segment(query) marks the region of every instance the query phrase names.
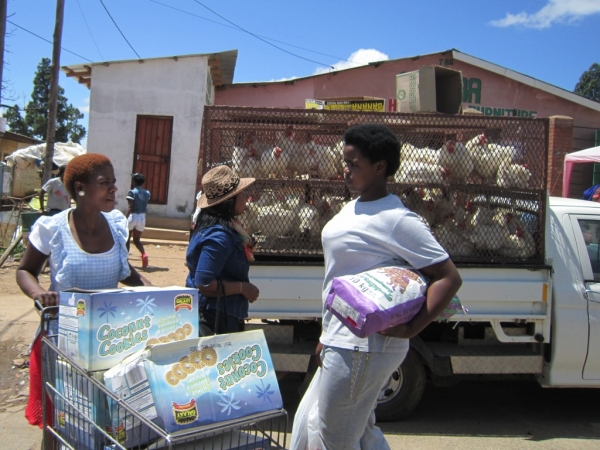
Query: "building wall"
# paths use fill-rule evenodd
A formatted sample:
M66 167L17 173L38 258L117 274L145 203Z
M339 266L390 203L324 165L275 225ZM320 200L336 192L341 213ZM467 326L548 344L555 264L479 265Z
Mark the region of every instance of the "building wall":
M556 115L572 117L577 128L577 136L573 138L572 151L588 148L594 145L593 136L595 128L600 128L600 111L594 110L504 76L453 58L448 51L417 58L385 62L377 66L365 66L360 68L335 72L282 83L261 83L226 86L217 90L214 103L220 105L303 108L307 98L323 99L366 96L386 99L389 107L395 97L395 80L397 74L417 70L422 65L442 65L462 72L463 80L463 108L471 107L481 110L485 115L514 116L546 118Z
M5 162L5 158L20 149L35 145L41 141L32 140L32 142L21 142L12 139L4 137L0 137L0 157L2 162Z
M195 206L194 202L202 118L206 96L208 61L205 56L158 59L142 62L134 61L114 63L107 65L93 65L89 121L88 152L105 154L113 161L118 189L117 195L118 209L125 211L127 206L126 195L131 186L137 115L172 116L173 120L168 198L167 205L149 205L148 214L172 217L185 217L192 213Z

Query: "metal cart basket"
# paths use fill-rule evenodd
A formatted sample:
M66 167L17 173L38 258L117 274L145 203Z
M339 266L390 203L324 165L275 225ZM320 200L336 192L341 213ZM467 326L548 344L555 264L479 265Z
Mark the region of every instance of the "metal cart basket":
M284 408L242 417L237 419L200 426L174 433L169 433L136 411L134 407L122 401L107 389L102 382L102 373L89 372L81 368L57 347L57 306L42 310L42 329L45 334L42 340L44 449L91 449L95 450L122 449L155 449L216 450L237 449L241 450L286 448L287 413ZM119 403L117 422L125 425L114 430L109 424L114 423L114 416L109 421L107 402ZM134 445L124 444L134 442Z

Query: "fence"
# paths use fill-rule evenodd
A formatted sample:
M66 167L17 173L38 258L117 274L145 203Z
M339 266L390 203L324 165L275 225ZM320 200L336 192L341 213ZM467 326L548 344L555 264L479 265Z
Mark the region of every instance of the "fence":
M205 109L201 149L200 176L215 165L228 164L242 177L255 177L257 181L247 192L250 197L243 221L259 242L257 258L284 257L305 259L322 257L320 233L325 223L353 198L343 179L342 136L348 127L363 123L380 123L389 127L401 142L399 170L389 180L389 190L399 196L405 204L421 217L457 263L542 264L547 170L548 120L469 115L410 114L212 106Z

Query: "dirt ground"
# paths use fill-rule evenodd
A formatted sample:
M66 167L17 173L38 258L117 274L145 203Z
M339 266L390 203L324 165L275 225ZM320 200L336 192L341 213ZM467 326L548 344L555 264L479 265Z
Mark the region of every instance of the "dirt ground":
M0 289L3 310L0 315L0 431L13 430L15 425L22 426L25 433L41 437L36 428L28 425L23 417L23 412L29 392L28 348L37 326L37 317L31 301L20 290L15 281L15 274L19 261L9 257L0 268ZM146 245L145 249L149 257L149 267L143 270L139 252L132 248L129 262L156 286L184 285L188 269L184 266L186 246L172 245ZM47 269L41 276L42 285L49 285L49 273ZM21 441L24 449L31 445ZM11 423L17 421L16 425Z

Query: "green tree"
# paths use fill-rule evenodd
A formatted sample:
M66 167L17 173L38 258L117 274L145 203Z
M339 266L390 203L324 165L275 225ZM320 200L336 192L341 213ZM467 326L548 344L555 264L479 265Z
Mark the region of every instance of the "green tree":
M51 77L51 59L43 58L38 66L33 82L34 86L30 101L25 108L24 118L18 106L8 108L4 114L11 131L45 141L48 123L49 100ZM85 116L68 101L64 94L64 89L58 86L57 113L55 136L55 142L65 142L70 141L78 143L85 137L86 129L81 125L77 121Z
M600 102L600 64L595 63L590 66L589 70L585 71L581 76L579 81L575 87L574 93L594 101Z

